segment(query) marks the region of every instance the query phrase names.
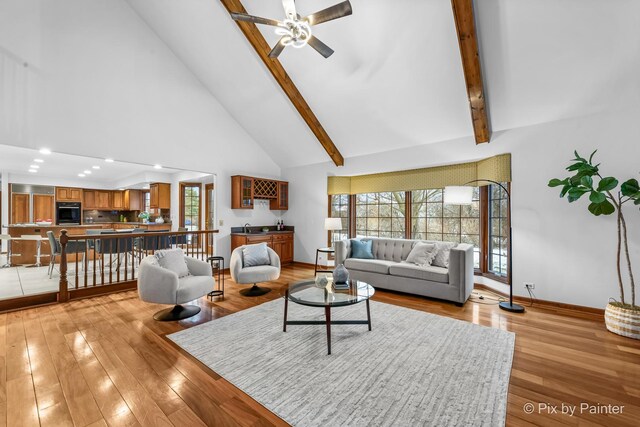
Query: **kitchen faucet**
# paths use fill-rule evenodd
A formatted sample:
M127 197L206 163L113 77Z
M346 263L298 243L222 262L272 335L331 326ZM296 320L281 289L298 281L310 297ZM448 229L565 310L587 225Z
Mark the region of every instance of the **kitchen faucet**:
M246 223L243 228L244 228L244 233L248 233L249 232L248 230L248 226L252 226L250 225L252 224Z

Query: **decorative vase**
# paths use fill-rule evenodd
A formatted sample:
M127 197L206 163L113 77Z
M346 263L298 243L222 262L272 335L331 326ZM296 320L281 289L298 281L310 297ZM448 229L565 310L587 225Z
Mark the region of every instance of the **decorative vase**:
M328 283L328 278L323 274L319 274L315 279L315 286L319 288L326 288L326 287Z
M633 339L640 339L640 311L621 307L610 302L607 306L605 312L605 321L606 327L610 332Z
M345 268L343 264L339 264L334 270L333 273L333 277L334 283L347 283L349 280L349 273L347 269Z

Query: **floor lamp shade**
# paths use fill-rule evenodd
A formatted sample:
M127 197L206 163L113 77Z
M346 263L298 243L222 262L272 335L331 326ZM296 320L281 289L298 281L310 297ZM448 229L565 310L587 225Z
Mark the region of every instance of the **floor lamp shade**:
M473 201L473 194L474 188L469 186L447 186L444 190L444 204L467 205L471 205Z
M341 218L327 218L326 217L324 226L325 230L332 231L341 230L342 228L342 222Z

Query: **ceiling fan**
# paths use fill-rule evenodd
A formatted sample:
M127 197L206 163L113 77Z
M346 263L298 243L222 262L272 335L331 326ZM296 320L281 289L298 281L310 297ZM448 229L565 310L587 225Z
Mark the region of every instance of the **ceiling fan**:
M276 26L275 33L281 36L280 40L273 48L269 54L270 58L277 58L286 46L291 46L297 48L301 48L308 44L323 56L327 58L335 52L321 41L312 35L311 26L316 25L353 14L352 13L352 7L348 0L302 18L296 11L295 4L295 0L282 0L286 18L281 21L249 15L244 13L231 12L231 17L237 21L243 21L266 25Z

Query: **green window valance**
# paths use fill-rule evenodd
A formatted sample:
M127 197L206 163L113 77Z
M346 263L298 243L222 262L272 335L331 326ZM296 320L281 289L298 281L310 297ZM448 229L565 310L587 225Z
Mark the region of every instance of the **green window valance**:
M329 176L327 186L328 194L354 194L395 191L409 191L427 189L436 189L451 185L463 185L468 182L478 179L488 179L500 182L511 182L511 154L508 153L477 161L444 166L355 176Z

